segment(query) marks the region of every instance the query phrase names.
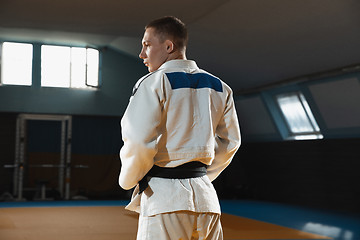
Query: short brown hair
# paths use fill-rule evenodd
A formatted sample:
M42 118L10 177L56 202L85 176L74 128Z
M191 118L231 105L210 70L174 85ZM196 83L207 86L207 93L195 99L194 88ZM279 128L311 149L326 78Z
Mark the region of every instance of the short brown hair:
M146 25L145 30L148 28L154 28L156 33L158 34L161 41L166 41L164 40L169 39L173 41L175 45L175 48L177 48L180 50L186 49L187 44L188 40L188 36L187 29L184 23L179 19L173 16L166 16L152 21L148 24Z

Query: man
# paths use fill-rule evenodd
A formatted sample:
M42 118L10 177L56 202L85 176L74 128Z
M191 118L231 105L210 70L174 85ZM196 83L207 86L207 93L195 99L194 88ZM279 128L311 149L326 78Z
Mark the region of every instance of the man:
M121 121L122 133L124 144L120 152L122 166L119 178L119 185L126 190L136 186L130 203L125 209L140 212L137 239L183 239L223 239L220 217L220 208L216 192L211 182L228 166L240 145L240 132L231 90L227 85L218 78L198 68L195 62L186 59L187 29L181 21L174 17L164 17L151 22L146 26L142 42L142 49L139 55L150 72L136 83L128 106Z

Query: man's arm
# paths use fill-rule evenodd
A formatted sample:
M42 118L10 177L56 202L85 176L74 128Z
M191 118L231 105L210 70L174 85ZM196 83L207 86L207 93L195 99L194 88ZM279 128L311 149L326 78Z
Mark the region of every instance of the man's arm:
M153 79L146 79L149 81L144 81L140 86L131 100L127 108L121 121L122 137L124 144L120 152L120 157L122 165L119 177L119 185L126 190L132 188L143 178L153 165L153 159L157 152L157 139L158 135L157 128L160 123L161 117L161 105L162 97L160 89L156 89Z
M241 140L239 124L234 103L232 93L231 91L227 100L227 104L225 109L224 114L218 126L217 126L215 139L216 143L215 148L215 158L211 165L207 169L208 173L207 174L210 180L212 181L229 165L231 161L241 144Z

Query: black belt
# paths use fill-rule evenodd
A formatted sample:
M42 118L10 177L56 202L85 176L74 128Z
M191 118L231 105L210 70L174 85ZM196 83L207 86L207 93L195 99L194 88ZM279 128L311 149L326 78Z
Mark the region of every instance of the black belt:
M157 177L171 179L180 179L193 178L200 177L206 175L207 171L207 165L197 161L193 162L190 162L176 167L170 168L161 167L154 165L150 170L139 182L139 194L141 194L148 186L148 177Z

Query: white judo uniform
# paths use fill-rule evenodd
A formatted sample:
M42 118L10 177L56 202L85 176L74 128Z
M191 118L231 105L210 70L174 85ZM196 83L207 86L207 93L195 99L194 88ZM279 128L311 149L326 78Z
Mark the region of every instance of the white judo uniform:
M141 78L136 84L127 108L121 121L122 137L124 144L120 151L121 167L119 178L119 185L126 190L135 187L131 201L126 209L140 213L137 239L222 239L221 227L219 217L221 212L216 192L211 182L229 165L240 144L240 131L232 94L230 87L216 77L199 68L194 61L186 60L172 60L165 63L157 70ZM207 165L207 175L201 177L184 179L169 179L154 177L150 178L146 190L139 195L138 183L154 165L171 168L193 161L198 161ZM178 225L168 225L180 221Z

